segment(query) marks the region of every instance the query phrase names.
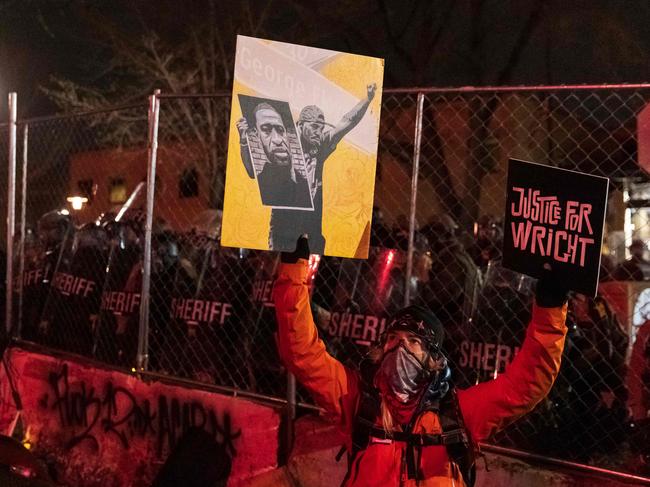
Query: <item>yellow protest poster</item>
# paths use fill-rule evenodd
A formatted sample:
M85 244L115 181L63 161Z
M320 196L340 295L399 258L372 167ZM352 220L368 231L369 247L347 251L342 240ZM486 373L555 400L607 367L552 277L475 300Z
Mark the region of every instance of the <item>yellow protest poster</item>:
M238 36L232 99L221 244L225 246L267 250L294 251L298 236L308 234L310 250L321 255L367 258L373 202L384 64L382 59L242 36Z

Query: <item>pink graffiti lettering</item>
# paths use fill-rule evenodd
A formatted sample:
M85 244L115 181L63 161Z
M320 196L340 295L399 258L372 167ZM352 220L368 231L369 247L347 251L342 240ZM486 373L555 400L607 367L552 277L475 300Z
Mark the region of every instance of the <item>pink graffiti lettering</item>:
M522 217L529 220L543 224L556 225L559 223L561 215L561 209L557 196L540 196L540 190L527 189L519 187L512 187L513 191L519 194L518 201L512 203L510 212L513 217Z
M564 231L556 231L541 225L534 225L530 220L525 222L511 222L511 226L514 248L540 255L544 257L550 257L556 261L574 264L578 262L581 267L584 267L587 247L594 244L595 240L591 238L582 237L576 234L570 234Z
M575 201L568 201L566 206L565 225L565 230L574 231L580 233L582 230L583 222L586 226L589 234L593 236L593 232L589 217L592 211L592 205Z

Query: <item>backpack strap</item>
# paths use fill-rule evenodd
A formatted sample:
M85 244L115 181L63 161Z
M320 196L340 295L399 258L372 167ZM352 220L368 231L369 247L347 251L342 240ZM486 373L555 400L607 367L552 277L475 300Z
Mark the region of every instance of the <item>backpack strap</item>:
M352 430L351 445L351 449L348 453L348 467L342 485L348 480L352 472L352 468L356 455L361 451L366 449L369 443L370 437L368 428L364 426L368 423L374 425L374 421L379 415L381 402L378 390L373 386L373 381L377 366L371 363L368 359L364 359L361 363L359 368L360 376L360 396L356 412ZM335 457L338 462L343 454L349 448L344 444Z
M442 397L423 401L422 407L417 409L413 419L405 431L388 433L374 423L380 412L381 397L371 381L377 368L361 365L360 398L352 433L352 450L348 456L348 469L350 469L358 452L367 448L372 438L384 441L401 441L407 443L406 458L408 477L417 479L422 477L420 470L422 448L426 446L445 446L449 457L459 468L467 487L473 487L476 480L476 470L475 466L478 449L464 423L455 387L452 384ZM440 434L418 434L411 432L416 420L425 411L432 411L438 414L442 431ZM337 459L341 458L344 448L337 454Z
M357 453L367 447L369 442L369 432L367 426L369 424L374 426L374 422L380 413L381 401L379 393L373 384L374 375L378 367L368 360L364 360L360 366L360 397L355 417L352 434L352 451L349 452L350 465Z
M421 433L412 433L401 431L387 432L382 428L369 423L363 425L367 430L370 441L373 439L403 442L415 446L440 446L467 442L466 433L464 429L457 429L437 434Z
M462 442L446 444L446 447L449 458L459 467L464 480L468 487L472 487L475 483L476 479L476 457L478 453L478 447L474 442L469 431L465 425L458 399L457 392L455 387L451 387L447 395L442 399L439 414L440 421L443 432L452 431L459 429L464 432Z

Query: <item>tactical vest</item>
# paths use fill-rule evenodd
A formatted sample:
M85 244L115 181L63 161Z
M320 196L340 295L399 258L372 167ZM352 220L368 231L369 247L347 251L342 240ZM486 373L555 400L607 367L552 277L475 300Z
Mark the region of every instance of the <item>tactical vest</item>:
M361 366L360 399L352 433L352 450L348 456L348 470L344 482L349 478L356 455L367 448L371 437L407 443L406 458L408 478L421 480L419 468L423 447L444 445L450 460L458 466L466 485L472 487L476 479L475 461L478 450L463 420L455 387L452 384L446 394L432 399L432 385L426 390L410 422L404 431L387 432L375 423L380 414L381 401L378 389L373 386L374 373L378 369L364 361ZM438 434L419 434L411 432L418 418L427 411L434 411L439 417L442 433ZM344 450L339 453L338 459Z

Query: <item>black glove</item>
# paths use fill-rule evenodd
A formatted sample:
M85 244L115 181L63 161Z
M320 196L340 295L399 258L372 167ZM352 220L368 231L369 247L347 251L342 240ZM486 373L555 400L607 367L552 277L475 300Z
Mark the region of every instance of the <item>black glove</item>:
M557 275L550 270L544 270L542 276L537 282L535 294L537 306L546 308L561 307L568 299L569 288L566 283L561 280Z
M308 260L310 255L310 251L308 243L308 237L302 236L297 239L296 250L293 252L281 252L281 262L286 263L296 263L299 259L303 259Z

